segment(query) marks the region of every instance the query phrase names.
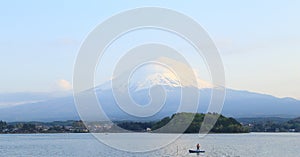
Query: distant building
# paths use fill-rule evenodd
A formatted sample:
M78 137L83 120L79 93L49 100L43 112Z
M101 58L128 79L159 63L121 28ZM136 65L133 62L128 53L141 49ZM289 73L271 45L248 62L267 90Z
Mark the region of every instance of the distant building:
M68 130L72 129L72 126L65 126L65 129L69 129Z
M289 132L295 132L297 130L293 129L289 129Z

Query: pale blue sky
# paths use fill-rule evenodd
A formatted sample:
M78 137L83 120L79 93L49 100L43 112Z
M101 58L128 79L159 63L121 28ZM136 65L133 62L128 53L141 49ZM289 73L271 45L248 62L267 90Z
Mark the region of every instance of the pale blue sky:
M220 52L225 67L227 87L232 88L270 94L281 97L292 97L300 99L300 29L300 2L291 0L283 1L250 1L246 2L232 1L188 1L184 2L171 0L157 1L122 1L124 0L106 2L90 1L81 2L56 0L44 2L40 1L15 1L1 1L0 6L0 70L1 74L0 81L0 93L27 91L35 91L52 92L60 89L59 84L60 80L72 81L73 65L81 43L90 31L100 23L111 16L122 11L138 7L151 6L166 7L183 13L193 18L205 28L215 42Z

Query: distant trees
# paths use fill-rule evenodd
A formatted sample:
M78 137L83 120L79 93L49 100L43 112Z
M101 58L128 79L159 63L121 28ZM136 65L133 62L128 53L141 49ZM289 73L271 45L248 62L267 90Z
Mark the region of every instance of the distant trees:
M7 123L3 121L0 121L0 130L2 130L6 128L7 127Z
M72 127L73 128L72 131L74 133L85 133L89 132L88 128L86 127L82 120L77 121L73 122Z
M67 133L65 132L72 133L85 133L90 131L85 127L85 126L82 121L72 121L72 122L72 126L69 126L71 122L71 121L59 122L60 121L46 123L40 122L17 122L10 124L5 123L7 122L1 121L0 122L0 133ZM65 125L69 125L67 129Z
M37 133L38 131L36 129L36 125L35 124L25 123L23 125L22 123L22 127L18 130L21 132L26 133Z
M249 132L249 130L248 128L241 125L238 121L231 117L229 118L223 117L225 116L220 115L220 116L217 121L215 125L212 129L211 132L220 133L242 133Z
M300 132L300 118L296 118L285 122L279 122L270 120L266 121L254 122L251 124L250 131L253 132Z
M117 122L117 126L118 126L124 129L137 132L145 132L147 128L151 128L153 126L154 122Z
M134 131L135 132L143 132L150 131L160 133L199 133L200 129L205 131L209 131L212 133L246 133L250 131L253 132L300 132L300 118L295 119L283 122L266 121L252 122L241 125L236 119L230 117L228 118L222 115L214 113L200 114L202 113L178 113L173 115L170 117L166 117L158 121L154 122L143 122L121 121L112 123L110 122L88 122L86 127L84 122L80 120L78 121L66 121L44 122L21 122L7 123L4 121L0 121L0 133L77 133L98 132L124 132L121 128L125 129L125 132ZM216 121L215 125L211 126L207 125L202 127L204 119L208 121L212 120L216 120Z

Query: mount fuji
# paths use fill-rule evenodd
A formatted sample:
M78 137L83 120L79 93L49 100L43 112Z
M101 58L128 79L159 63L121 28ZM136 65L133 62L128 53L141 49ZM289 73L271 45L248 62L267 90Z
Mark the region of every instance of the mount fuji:
M103 110L111 120L137 120L142 121L153 120L157 120L166 116L169 116L176 112L180 104L181 94L183 88L196 90L200 92L199 105L197 112L206 112L210 101L213 85L202 80L198 79L197 81L197 85L192 84L188 79L179 81L173 73L164 71L158 72L154 70L147 74L139 74L131 78L127 87L131 97L138 105L146 105L157 96L162 96L157 93L152 93L152 99L149 93L151 88L161 87L165 90L166 98L162 108L155 115L145 118L136 117L128 114L121 109L116 102L113 91L111 87L112 80L106 82L92 89L96 94ZM288 117L295 117L300 116L300 101L292 98L279 98L269 95L240 90L226 89L225 102L222 111L223 115L235 117L265 117L269 116ZM50 121L61 120L80 119L79 115L76 109L73 96L66 96L42 101L26 103L21 105L9 106L10 107L0 108L0 120L11 121ZM91 114L91 119L94 117ZM128 102L121 102L126 104Z

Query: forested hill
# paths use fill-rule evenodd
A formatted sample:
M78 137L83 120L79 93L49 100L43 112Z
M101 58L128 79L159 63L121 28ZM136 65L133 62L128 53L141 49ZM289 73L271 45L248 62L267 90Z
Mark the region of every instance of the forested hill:
M228 118L222 115L214 114L209 114L211 113L206 114L196 113L198 114L190 113L178 113L168 117L164 118L154 124L153 125L151 129L155 132L172 133L179 133L184 131L184 133L199 133L201 125L206 115L208 119L216 116L220 116L219 117L215 124L210 132L213 133L245 133L249 132L248 128L245 127L241 125L238 121L233 118ZM185 129L187 125L191 120L193 120L192 121L189 126Z

